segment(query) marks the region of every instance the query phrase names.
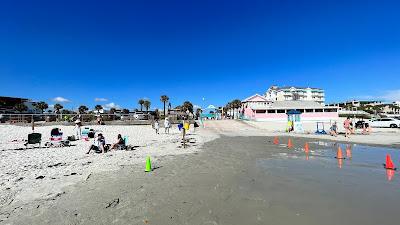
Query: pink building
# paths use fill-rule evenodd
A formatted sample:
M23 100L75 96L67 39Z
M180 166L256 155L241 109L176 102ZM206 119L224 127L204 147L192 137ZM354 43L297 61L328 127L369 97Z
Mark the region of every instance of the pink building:
M307 101L277 101L273 102L266 99L265 97L258 94L253 95L242 101L242 106L243 118L258 121L287 121L287 112L291 110L296 110L300 112L301 121L326 121L337 120L339 117L338 112L338 108L333 106L323 106L317 102Z

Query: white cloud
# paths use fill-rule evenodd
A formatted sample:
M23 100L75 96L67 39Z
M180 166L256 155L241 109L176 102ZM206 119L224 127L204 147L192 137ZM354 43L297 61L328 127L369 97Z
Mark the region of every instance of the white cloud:
M390 90L385 92L383 96L381 96L382 99L386 101L400 101L400 89L398 90Z
M103 105L103 108L107 110L112 109L110 108L121 109L121 107L113 102Z
M195 109L200 108L201 110L201 106L197 105L193 105L194 110Z
M382 93L375 96L371 95L358 96L357 98L363 100L377 100L389 102L400 101L400 89L396 90L389 90L381 92Z
M94 101L97 102L106 102L109 100L105 98L95 98Z
M71 101L67 99L62 97L56 97L52 99L52 101L62 103L66 103Z

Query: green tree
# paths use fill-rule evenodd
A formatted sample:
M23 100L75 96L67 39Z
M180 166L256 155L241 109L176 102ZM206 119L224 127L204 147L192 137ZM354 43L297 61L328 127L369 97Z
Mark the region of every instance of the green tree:
M145 100L141 99L138 101L138 103L140 106L140 111L143 111L143 106L145 102Z
M101 112L99 111L103 109L104 108L100 105L96 105L95 108L96 111Z
M238 99L236 99L232 101L232 106L234 111L236 108L238 114L239 111L239 107L240 109L242 105L242 102Z
M124 109L122 110L123 114L129 114L130 111L128 109Z
M84 114L88 111L88 107L84 106L86 105L81 105L78 109L78 110L80 114Z
M146 111L147 113L151 105L151 102L148 100L144 100L144 103L143 104L146 109Z
M59 111L64 108L63 107L62 105L57 103L57 104L54 105L54 109L58 112L61 112Z
M169 97L166 95L162 95L160 98L161 102L163 102L164 112L164 116L166 116L166 102L170 101L169 100Z
M191 113L193 113L193 104L189 101L185 101L182 106L182 108L185 112L188 111Z
M34 103L35 108L40 109L43 114L44 110L46 110L48 108L48 104L46 102L40 101L42 102L39 102L35 104Z

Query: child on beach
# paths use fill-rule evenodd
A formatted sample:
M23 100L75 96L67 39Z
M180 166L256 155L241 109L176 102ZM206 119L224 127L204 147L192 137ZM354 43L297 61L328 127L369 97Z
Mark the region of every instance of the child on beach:
M168 117L166 117L164 123L165 133L168 133L169 135L170 123Z
M330 130L330 134L331 136L335 136L336 138L337 134L337 124L338 123L334 122L331 127Z
M352 133L351 126L350 128L351 122L350 117L346 117L348 118L344 121L345 137L350 137L348 136Z
M159 135L159 124L158 120L155 120L154 125L153 125L157 135L158 133Z

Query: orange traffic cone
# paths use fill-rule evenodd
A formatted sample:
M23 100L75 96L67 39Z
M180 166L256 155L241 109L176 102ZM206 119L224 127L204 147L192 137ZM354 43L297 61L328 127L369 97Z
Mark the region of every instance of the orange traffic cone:
M288 142L287 148L288 146L288 148L292 148L293 146L291 139L289 137Z
M279 144L279 140L277 136L276 135L273 141L273 144L278 145Z
M343 163L343 159L339 159L337 160L338 162L338 166L341 170Z
M308 154L309 152L309 146L308 142L306 142L304 148L305 153Z
M389 170L396 170L396 169L393 163L390 155L388 153L386 156L386 161L385 168Z
M390 169L386 169L387 180L390 181L393 179L395 172L394 170Z
M345 159L343 156L342 150L339 145L337 152L337 154L336 158L339 159Z
M349 146L346 148L346 157L348 158L352 158L352 154L351 149Z

